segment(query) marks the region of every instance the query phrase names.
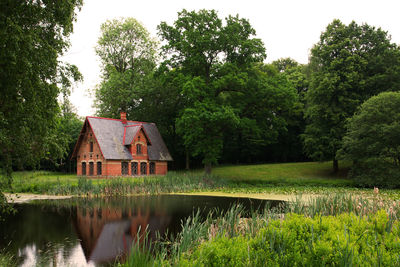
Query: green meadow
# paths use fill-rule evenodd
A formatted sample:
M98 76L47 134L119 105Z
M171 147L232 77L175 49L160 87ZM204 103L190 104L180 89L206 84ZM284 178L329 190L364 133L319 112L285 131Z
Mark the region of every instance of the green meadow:
M13 177L12 188L6 191L13 193L28 193L62 195L120 195L143 194L212 192L214 196L219 193L242 193L293 194L322 194L336 192L365 193L370 194L373 188L356 188L352 180L345 177L350 164L341 163L341 171L336 174L332 173L331 162L304 162L302 163L289 163L229 166L219 166L214 168L211 176L205 176L202 170L182 171L171 171L165 176L124 177L110 178L95 178L79 177L74 174L67 174L43 171L14 172ZM382 195L397 198L400 194L400 190L381 190Z

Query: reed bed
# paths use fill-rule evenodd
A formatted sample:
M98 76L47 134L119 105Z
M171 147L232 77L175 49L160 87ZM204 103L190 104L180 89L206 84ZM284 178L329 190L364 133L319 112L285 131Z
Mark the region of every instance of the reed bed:
M138 258L145 259L140 264L144 266L291 266L295 265L304 266L324 266L328 265L343 266L400 266L400 227L399 223L400 209L400 202L386 200L379 195L379 190L375 189L373 197L369 198L347 194L334 194L315 198L309 201L303 202L300 197L294 201L274 208L266 207L260 211L245 212L242 206L234 205L228 211L222 212L215 210L209 213L206 217L202 218L199 211L195 213L185 221L182 221L182 229L180 233L173 237L166 235L153 240L151 247L151 254ZM137 244L134 250L125 263L117 263L121 266L140 266L133 263L132 257L138 257L138 253L149 253L138 249Z

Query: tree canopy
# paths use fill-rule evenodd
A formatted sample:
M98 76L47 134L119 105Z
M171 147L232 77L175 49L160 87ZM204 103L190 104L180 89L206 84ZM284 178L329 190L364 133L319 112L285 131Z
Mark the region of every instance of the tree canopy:
M246 69L250 63L262 61L265 57L265 48L260 39L254 38L255 31L247 20L231 16L225 19L225 25L214 10L188 11L184 10L178 13L178 18L171 27L164 22L159 25L159 34L166 43L162 48L165 59L163 64L171 70L178 71L187 78L181 92L185 99L186 104L176 121L177 131L182 135L185 145L193 155L201 155L207 172L211 172L211 164L215 164L220 156L223 145L223 133L227 128L237 126L239 119L228 99L231 92L243 90L247 81Z
M390 36L384 31L365 24L359 26L355 21L346 26L338 20L334 20L321 35L320 40L311 50L310 66L312 70L310 85L306 97L307 102L305 115L308 122L304 135L304 143L306 152L315 160L333 160L335 172L338 168L336 154L341 147L341 141L345 132L345 120L353 115L359 105L368 98L383 91L395 90L399 88L400 76L400 51L398 46L390 41Z
M59 57L69 46L68 38L73 29L73 22L76 17L76 13L82 4L82 0L69 0L57 2L45 1L17 1L7 0L0 3L0 63L1 67L0 78L0 88L1 92L0 105L0 168L10 176L13 165L36 165L46 153L49 146L52 142L51 136L57 125L57 116L59 109L57 98L61 90L67 90L71 80L80 77L76 67L60 62Z
M365 184L370 186L385 185L396 186L400 185L400 174L399 170L400 166L400 92L384 92L380 94L372 97L363 103L358 111L347 121L346 126L347 130L343 140L343 144L342 149L338 153L341 158L348 160L352 160L354 163L352 171L352 175Z
M102 63L102 80L95 91L96 101L96 105L98 109L98 113L103 116L114 117L118 116L120 111L123 110L130 116L133 111L139 104L141 97L141 93L145 90L149 83L150 75L155 68L157 43L150 36L148 32L143 25L133 18L108 20L101 25L101 36L98 41L96 52L100 58Z

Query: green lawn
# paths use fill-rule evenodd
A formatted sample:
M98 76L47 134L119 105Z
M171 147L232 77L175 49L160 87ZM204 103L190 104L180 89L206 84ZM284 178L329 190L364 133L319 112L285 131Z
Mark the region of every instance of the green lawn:
M342 185L346 186L352 184L351 180L346 178L347 172L350 165L347 163L342 163L341 170L336 175L332 171L332 162L303 162L301 163L285 163L269 164L249 165L223 166L215 168L214 167L213 174L231 181L255 184L266 184L264 183L279 184L306 185L312 184L331 185Z
M372 194L372 189L356 188L352 180L345 178L350 164L340 163L341 172L333 175L331 162L305 162L303 163L288 163L230 166L220 166L213 168L213 173L211 177L205 176L202 170L170 172L165 176L133 178L129 177L114 179L82 179L74 174L67 174L44 171L16 172L13 175L12 189L4 190L8 192L21 193L59 194L64 195L76 194L81 195L88 193L92 195L103 194L147 194L192 192L255 193L282 193L286 194L313 193L322 194L336 192L345 192L354 194L365 193ZM383 194L396 199L400 199L400 190L380 190Z

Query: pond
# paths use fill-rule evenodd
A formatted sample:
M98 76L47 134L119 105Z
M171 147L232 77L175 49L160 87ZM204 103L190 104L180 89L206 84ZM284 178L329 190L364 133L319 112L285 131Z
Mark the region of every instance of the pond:
M162 236L166 234L176 234L181 228L181 222L199 209L204 215L213 209L226 210L234 204L239 202L247 211L264 208L266 204L274 207L282 201L268 201L255 199L182 195L157 195L151 196L115 197L111 198L76 198L60 200L51 200L14 205L17 211L16 215L9 215L6 220L0 223L0 253L9 253L16 256L16 264L20 266L103 266L113 262L117 256L130 251L131 244L135 239L139 230L147 227L150 239L156 239L156 231Z

